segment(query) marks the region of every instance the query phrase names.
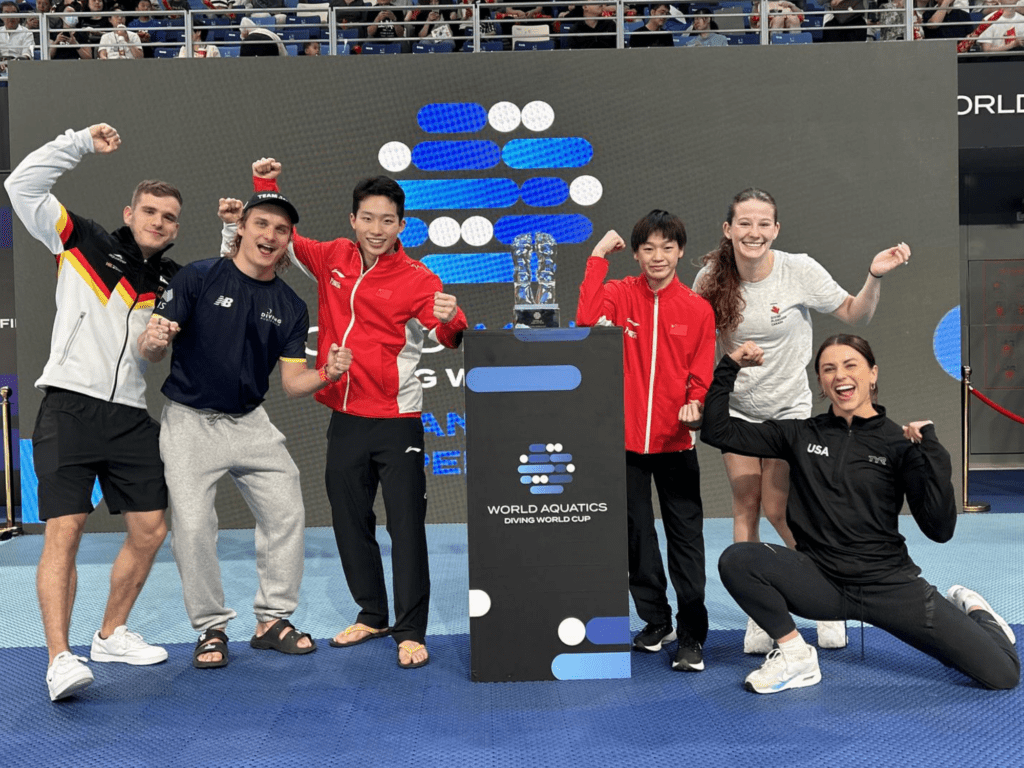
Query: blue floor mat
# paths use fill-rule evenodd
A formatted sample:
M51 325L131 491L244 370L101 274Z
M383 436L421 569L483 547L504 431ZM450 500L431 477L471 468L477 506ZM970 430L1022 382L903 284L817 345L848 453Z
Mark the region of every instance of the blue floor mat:
M630 680L487 684L469 682L469 638L464 634L431 638L432 663L418 671L399 670L392 640L367 643L352 649L321 648L301 657L251 649L246 642L231 642L231 664L224 669L196 670L191 667L191 645L172 645L168 662L149 667L91 663L97 681L78 697L54 704L47 699L41 673L46 654L40 649L0 650L6 688L24 692L0 702L0 716L7 725L0 761L3 765L119 766L124 765L197 766L304 765L348 767L366 765L439 766L559 766L667 764L690 758L703 768L740 765L1001 766L1021 765L1022 691L990 692L876 629L866 629L867 659L861 661L859 632L853 631L847 649L821 652L822 684L765 697L742 691L741 680L761 659L741 654L742 631L713 631L707 646L708 669L702 673L671 672L669 654L633 654L633 676Z

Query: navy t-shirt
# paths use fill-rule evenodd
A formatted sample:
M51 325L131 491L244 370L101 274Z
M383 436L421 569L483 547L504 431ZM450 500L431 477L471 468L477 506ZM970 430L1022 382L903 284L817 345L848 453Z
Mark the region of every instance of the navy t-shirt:
M193 408L241 415L254 410L263 400L269 387L269 376L278 360L305 362L305 342L309 326L307 306L284 281L277 277L269 281L256 280L242 273L229 258L216 258L187 264L177 273L153 313L179 324L182 328L174 340L170 373L161 390L171 400Z

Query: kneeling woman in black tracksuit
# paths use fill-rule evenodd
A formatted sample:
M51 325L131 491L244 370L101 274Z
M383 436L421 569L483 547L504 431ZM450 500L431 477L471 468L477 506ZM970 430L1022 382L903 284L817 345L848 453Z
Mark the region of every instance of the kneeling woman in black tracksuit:
M863 619L992 689L1008 689L1018 685L1020 670L1013 631L980 595L962 586L952 586L945 598L921 576L897 527L905 495L913 516L926 536L941 543L953 536L956 518L950 456L937 440L932 422L915 422L903 428L886 418L885 409L875 403L878 371L870 345L857 335L837 335L826 340L816 354L815 368L822 390L832 403L829 412L812 418L751 423L728 416L728 399L740 367L761 364L762 351L750 341L720 361L706 399L701 439L722 450L766 458L780 458L789 462L791 487L787 519L796 541L796 550L764 543L743 542L730 545L721 556L718 568L724 585L745 613L755 620L778 644L762 667L745 678L746 689L767 694L818 683L821 677L815 648L803 642L790 613L814 620Z

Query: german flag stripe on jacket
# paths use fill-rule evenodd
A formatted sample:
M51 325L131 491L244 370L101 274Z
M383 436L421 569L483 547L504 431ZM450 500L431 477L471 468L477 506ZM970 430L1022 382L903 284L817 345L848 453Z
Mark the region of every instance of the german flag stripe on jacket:
M74 168L94 148L89 130L69 131L26 156L5 182L14 210L30 233L57 259L56 307L49 358L36 387L58 387L112 402L145 409L145 362L137 352L136 341L148 322L157 299L179 266L159 253L145 260L128 226L109 232L97 223L71 213L49 192L61 174Z

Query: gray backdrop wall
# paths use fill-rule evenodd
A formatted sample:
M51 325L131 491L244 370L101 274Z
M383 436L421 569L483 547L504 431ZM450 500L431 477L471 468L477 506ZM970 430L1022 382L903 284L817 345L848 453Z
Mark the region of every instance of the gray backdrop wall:
M881 371L882 400L896 421L931 418L954 457L959 455L958 385L941 370L932 353L932 336L941 317L958 303L956 64L952 46L895 43L882 46L843 45L444 56L390 56L276 60L49 62L26 68L10 84L12 162L66 129L107 121L120 130L124 146L112 156L89 156L53 190L68 208L114 228L137 180L160 177L179 185L186 199L180 236L170 255L182 262L215 256L219 242L218 197L248 197L251 161L267 154L285 163L281 186L301 212L303 234L323 240L347 235L351 190L357 178L386 172L377 156L384 143L469 138L496 142L541 136L585 138L594 154L584 167L541 170L488 169L454 173L409 169L391 174L400 179L560 177L568 182L585 173L600 180L604 194L590 206L569 200L555 210L532 209L520 201L506 210L407 210L428 224L436 218L546 213L581 214L593 223L590 238L560 247L558 279L564 324L574 316L577 290L591 246L610 227L627 236L635 220L654 206L681 214L691 237L679 277L692 284L699 257L717 244L728 202L736 192L752 184L770 190L779 202L780 249L814 255L851 292L859 291L874 253L903 239L914 249L911 265L884 278L881 306L864 334L874 344ZM464 522L465 478L461 352L441 351L424 355L426 410L439 426L427 435L430 522ZM53 313L53 260L16 222L15 247L22 423L32 424L41 395L30 387L44 363ZM328 410L311 400L286 401L276 380L266 405L300 467L310 525L329 523L322 477ZM445 102L526 105L539 100L550 106L554 120L542 135L522 126L507 134L487 125L470 136L430 136L416 122L421 106ZM510 320L511 284L450 284L473 325L500 328ZM719 456L701 447L706 515L730 515L729 494ZM252 520L238 494L225 482L218 503L223 527L249 526ZM315 325L315 286L294 269L286 279L308 303ZM149 404L157 416L167 363L151 368ZM472 251L462 242L442 249L427 244L408 250L414 256ZM816 342L844 327L830 317L815 316ZM634 262L627 253L613 261L612 278L634 273ZM118 526L105 515L93 515L93 530Z

